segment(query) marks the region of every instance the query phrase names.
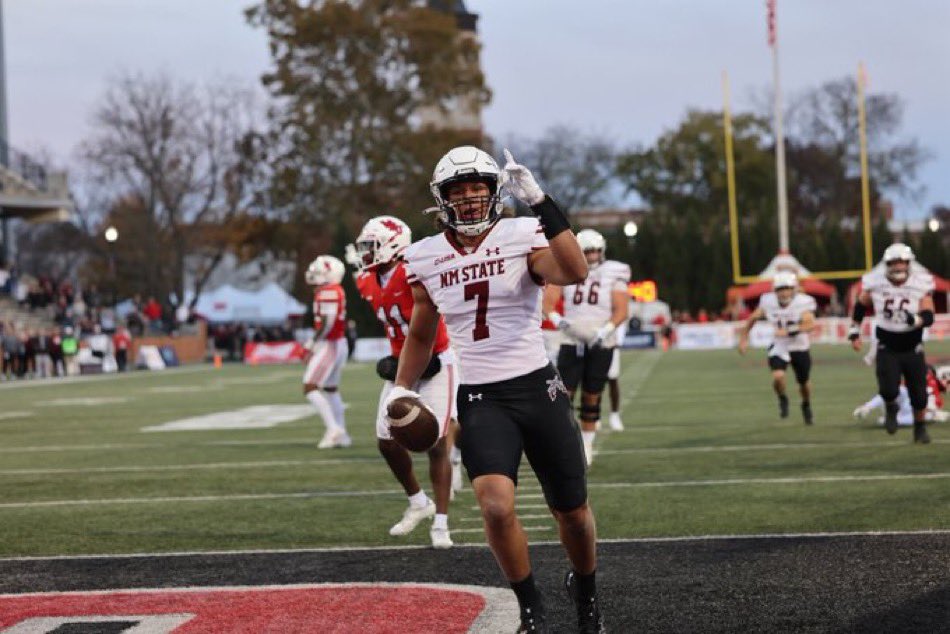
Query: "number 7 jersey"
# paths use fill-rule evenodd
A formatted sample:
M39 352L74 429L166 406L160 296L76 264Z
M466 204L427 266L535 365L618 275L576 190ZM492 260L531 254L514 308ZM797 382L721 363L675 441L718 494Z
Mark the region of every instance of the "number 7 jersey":
M404 253L409 283L421 283L444 318L451 343L458 355L462 375L466 384L491 383L527 374L548 364L540 323L540 302L543 280L532 275L528 267L528 254L549 246L536 217L501 218L494 224L480 244L469 252L447 232L423 239L410 246Z

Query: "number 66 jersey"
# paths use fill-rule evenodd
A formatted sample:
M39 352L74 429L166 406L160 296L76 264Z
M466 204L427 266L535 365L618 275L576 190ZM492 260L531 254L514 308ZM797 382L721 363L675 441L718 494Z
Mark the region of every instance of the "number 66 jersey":
M409 283L422 283L445 322L451 343L458 355L462 375L466 384L492 383L526 374L548 365L540 323L540 302L543 280L534 277L528 267L528 254L549 246L536 217L501 218L487 232L478 246L470 249L463 247L449 231L423 239L411 245L404 253Z

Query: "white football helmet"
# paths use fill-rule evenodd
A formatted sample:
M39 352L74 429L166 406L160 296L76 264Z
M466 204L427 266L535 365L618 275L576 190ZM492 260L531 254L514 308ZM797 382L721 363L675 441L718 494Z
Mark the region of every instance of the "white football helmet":
M895 243L886 248L882 259L886 268L886 276L890 281L898 284L904 282L909 275L911 263L915 260L914 253L910 247L902 243ZM899 262L905 262L906 266L899 271L895 265Z
M455 231L468 236L478 236L485 232L500 216L503 207L501 192L503 181L503 175L495 160L487 153L473 146L461 146L452 149L442 157L435 167L430 185L430 190L440 210L440 220ZM488 185L490 192L489 198L473 199L469 198L449 203L446 199L446 187L451 184L465 181L481 181ZM479 203L482 207L475 217L463 217L470 207Z
M595 251L599 253L599 258L598 265L604 261L606 246L606 241L602 234L592 229L585 229L578 232L576 236L579 245L584 252Z
M347 261L361 272L367 269L391 262L398 258L411 243L411 231L408 225L397 217L385 215L370 219L363 227L354 244L347 246Z
M798 280L795 273L788 271L780 271L773 276L772 287L773 291L777 293L781 289L792 289L792 293L784 303L780 297L779 304L785 306L790 302L798 285Z
M950 365L944 365L936 368L935 373L937 380L944 385L945 389L950 390Z
M305 280L307 284L314 286L321 286L329 284L339 284L342 280L345 274L345 267L342 261L335 257L330 255L321 255L311 262L305 274Z

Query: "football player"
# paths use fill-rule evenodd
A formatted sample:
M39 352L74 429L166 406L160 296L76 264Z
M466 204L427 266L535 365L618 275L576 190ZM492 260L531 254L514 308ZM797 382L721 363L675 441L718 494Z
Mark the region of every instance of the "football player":
M799 387L802 414L805 424L813 425L813 414L810 402L810 377L811 363L809 335L815 324L816 301L813 297L798 290L797 276L791 272L779 272L773 277L772 292L762 294L758 305L739 331L738 351L744 355L748 347L749 333L756 322L765 319L772 325L774 330L773 341L768 350L768 363L773 379L773 388L778 398L780 417L787 418L789 414L789 401L786 391L786 369L791 364Z
M407 280L402 254L411 243L410 227L394 216L381 216L369 220L362 229L354 245L347 247L347 261L357 269L356 284L362 297L369 302L384 328L391 347L392 355L381 359L377 366L377 372L384 381L380 397L376 423L378 449L409 498L409 504L402 517L389 531L392 536L401 536L410 533L423 519L434 517L430 535L433 548L450 548L453 544L449 533L447 512L450 494L451 468L448 459L446 432L456 415L457 374L444 323L440 320L429 365L413 388L437 415L441 424L440 440L428 452L430 477L435 501L428 498L416 479L410 454L392 438L384 405L393 386L399 355L404 344L413 308L412 292Z
M344 291L341 284L346 269L340 260L330 255L321 255L310 264L305 274L305 281L314 288L313 308L314 322L314 336L305 346L307 352L304 360L307 364L303 379L303 391L308 401L313 404L325 424L326 432L317 447L321 449L351 446L351 439L346 430L343 403L339 390L340 375L347 356L347 347L345 339L346 316Z
M854 306L849 336L855 351L861 351L860 326L868 307L873 305L875 332L878 343L875 362L879 393L885 402L885 429L890 434L896 433L898 428L898 397L901 377L904 378L914 413L914 443L930 443L925 418L927 403L927 369L923 349L923 329L934 324L934 305L932 296L935 286L933 277L924 270L913 266L915 258L911 247L901 243L894 243L885 250L883 257L884 272L873 270L862 277L862 290Z
M559 535L572 565L564 581L577 609L581 632L602 631L603 626L595 587L596 533L593 514L588 502L583 449L565 386L546 356L540 322L541 287L545 282L562 285L579 283L587 276L587 263L565 215L543 192L528 169L514 161L508 150L503 171L488 153L469 145L452 149L437 164L430 187L446 231L415 243L404 252L415 304L391 399L416 395L410 391L424 371L437 333L440 313L444 315L452 345L458 355L463 381L458 391L463 461L481 510L488 544L521 605L521 632L545 631L545 612L531 569L526 536L515 510L515 490L522 451L526 456L541 484L546 501L559 527ZM501 218L503 188L530 206L536 217Z
M939 370L928 365L927 385L928 400L924 418L931 422L945 422L950 419L950 412L944 411L942 393L947 391L947 385L950 381L950 366L945 366ZM901 383L897 400L898 406L897 420L900 426L911 426L914 421L913 411L906 385ZM885 402L877 393L874 397L854 410L853 416L863 419L870 415L873 410L885 407ZM885 417L881 416L877 423L884 425Z
M621 346L626 336L629 321L625 321L618 326L616 333L617 345L614 349L611 364L608 370L607 377L607 386L610 410L609 419L609 426L612 431L623 431L624 427L620 413L620 392L619 381L621 370Z
M627 321L628 303L627 289L631 273L628 265L605 259L606 241L600 233L591 229L584 229L577 234L577 241L584 253L589 269L588 278L578 283L565 286L548 285L543 296L546 315L563 333L564 339L559 351L557 366L572 399L577 388L581 386L581 403L579 409L583 442L587 464L593 461L593 445L600 416L602 395L617 343L616 330ZM561 297L564 302L563 316L552 309Z

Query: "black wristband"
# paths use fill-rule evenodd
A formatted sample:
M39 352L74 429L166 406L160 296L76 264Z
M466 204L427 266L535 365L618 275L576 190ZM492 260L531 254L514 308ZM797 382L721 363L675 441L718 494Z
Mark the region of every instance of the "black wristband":
M550 240L563 232L571 229L570 222L564 213L553 200L550 196L545 195L544 201L530 207L533 213L537 216L542 226L546 238Z
M853 310L852 319L855 323L860 324L865 316L866 312L866 307L861 301L856 301L855 305Z
M922 321L922 327L929 327L933 325L934 321L934 311L927 309L920 311L919 315Z

